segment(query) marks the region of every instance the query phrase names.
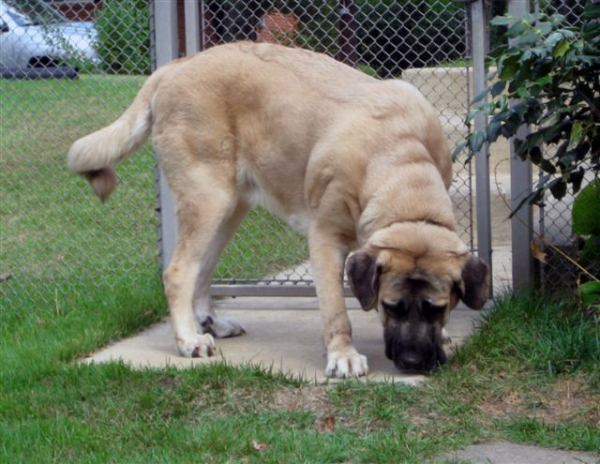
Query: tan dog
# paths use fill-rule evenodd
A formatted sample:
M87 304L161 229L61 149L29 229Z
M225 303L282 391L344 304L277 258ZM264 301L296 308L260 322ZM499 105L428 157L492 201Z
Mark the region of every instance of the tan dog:
M190 58L178 60L157 70L146 82L129 108L112 124L73 143L68 159L69 169L86 177L97 195L104 201L116 186L114 165L137 150L150 136L176 204L180 234L171 263L164 274L165 288L179 351L185 357L209 356L215 352L214 337L226 337L245 333L237 322L216 317L210 302L211 277L220 254L249 209L259 203L308 236L311 264L324 324L324 337L328 355L325 374L340 377L365 375L368 371L367 360L353 347L351 326L346 312L342 282L346 257L353 248L359 249L347 262L347 273L353 290L364 310L377 309L383 324L387 356L402 370L429 371L445 361L442 330L449 313L460 299L473 308L481 308L489 294L489 267L470 253L456 234L451 202L447 191L452 179L450 154L435 110L415 88L398 80L379 81L323 55L304 50L266 44L239 43L215 47Z

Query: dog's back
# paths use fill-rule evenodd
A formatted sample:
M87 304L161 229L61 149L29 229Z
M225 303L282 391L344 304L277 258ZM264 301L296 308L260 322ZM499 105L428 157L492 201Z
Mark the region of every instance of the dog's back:
M195 153L204 160L213 156L216 162L235 161L240 190L254 203L258 202L291 223L302 213L317 206L332 177L348 187L360 188L364 174L374 164L393 166L423 157L436 166L447 189L451 181L451 157L435 110L416 88L399 80L382 81L370 77L327 56L304 50L266 44L236 43L213 48L181 63L158 86L154 100L153 113L157 114L153 129L155 145L161 145L161 135L173 130L173 121L195 123L186 133L199 144L198 131L202 132L202 148Z
M339 169L345 171L351 164L354 170L363 171L380 156L387 156L393 144L400 148L408 140L422 144L441 174L447 188L451 180L451 158L435 111L415 87L400 81L379 81L322 54L274 45L242 42L215 47L192 57L181 59L161 68L149 78L128 110L113 124L75 142L69 154L69 167L75 172L86 176L101 199L108 197L115 185L113 168L118 162L138 149L151 133L155 147L175 142L176 136L185 138L188 144L199 144L190 153L206 162L213 158L215 162L237 162L238 179L250 189L258 186L287 209L304 208L298 202L310 201L311 192L320 192L323 172ZM316 174L315 186L308 178L301 192L296 177L305 172ZM161 156L161 162L166 169L174 161Z

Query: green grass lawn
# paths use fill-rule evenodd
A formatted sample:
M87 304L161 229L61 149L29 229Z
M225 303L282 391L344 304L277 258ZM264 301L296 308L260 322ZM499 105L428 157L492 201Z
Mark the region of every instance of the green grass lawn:
M600 450L600 336L597 321L578 312L568 298L528 297L501 299L477 335L421 388L347 381L337 386L322 386L249 367L240 370L223 364L180 371L173 369L135 371L121 364L94 366L77 364L77 358L163 318L167 312L158 269L153 158L149 149L119 166L120 187L106 204L100 204L83 181L66 172L64 156L73 140L111 121L126 107L141 84L142 78L85 76L76 81L0 82L0 275L10 273L13 277L0 283L0 462L20 463L279 462L423 462L438 453L478 442L501 439L568 449ZM305 259L306 247L263 212L257 212L242 231L218 272L223 277L257 277ZM282 231L279 239L263 245L253 237L266 227Z
M36 349L11 351L15 359L6 370L8 353L3 350L2 394L0 400L0 458L4 462L354 462L394 462L421 463L441 452L484 441L503 440L561 448L594 451L600 448L600 400L598 328L578 314L565 315L563 302L550 303L543 298L503 299L476 336L422 387L347 381L335 387L320 386L250 367L239 369L222 364L179 371L174 369L135 371L121 364L78 365L61 356L67 322L56 316L54 340L49 333ZM73 348L85 346L82 337L67 342Z

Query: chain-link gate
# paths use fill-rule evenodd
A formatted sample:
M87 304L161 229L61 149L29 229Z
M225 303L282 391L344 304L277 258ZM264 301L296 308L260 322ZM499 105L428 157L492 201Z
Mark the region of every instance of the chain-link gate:
M100 291L109 299L136 288L140 282L158 278L160 266L156 250L157 217L154 160L150 148L118 166L119 188L106 204L100 204L91 194L86 183L67 172L64 159L72 141L115 120L130 103L152 68L153 25L164 19L152 16L151 0L0 0L0 117L0 188L1 192L0 273L2 301L27 301L33 306L56 309L69 295ZM414 83L439 110L451 145L464 136L463 122L472 92L467 41L467 15L464 3L447 0L391 1L201 1L200 44L205 47L240 39L280 42L328 53L379 78L402 78ZM215 276L215 287L222 293L269 293L265 288L293 288L296 295L314 292L307 263L306 241L263 210L252 212L224 254ZM452 193L463 239L474 249L471 168L458 163ZM178 1L179 23L179 53L185 54L184 1Z
M377 78L402 78L416 85L439 110L444 127L451 144L463 138L465 129L463 123L470 97L470 78L467 53L467 16L464 4L446 0L398 1L346 1L288 1L284 2L210 1L200 2L199 47L207 48L222 43L237 40L263 41L306 48L328 54ZM234 241L225 251L214 281L213 294L223 295L240 294L313 294L314 290L309 268L305 239L295 234L269 215L259 211L243 224L239 234L244 238L241 245ZM452 192L462 237L470 246L474 247L471 172L469 164L458 166ZM266 242L270 248L281 241L287 244L268 253L273 260L265 273L249 273L243 262L249 252L247 239L252 243L250 254L264 249ZM179 30L180 54L186 53L184 32Z

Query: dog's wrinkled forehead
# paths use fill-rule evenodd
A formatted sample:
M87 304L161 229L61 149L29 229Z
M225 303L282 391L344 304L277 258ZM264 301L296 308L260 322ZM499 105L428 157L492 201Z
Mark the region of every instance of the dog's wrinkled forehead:
M379 298L380 301L389 302L396 302L402 299L406 304L420 306L422 301L427 301L434 304L448 304L451 295L452 283L452 276L448 274L440 275L436 275L431 271L418 268L402 272L396 270L392 268L386 272L382 273Z
M421 282L435 287L444 286L454 281L460 280L462 268L467 257L468 249L455 233L446 229L425 224L414 225L414 230L397 224L374 235L370 243L378 251L377 260L383 267L383 271L393 279L402 279L401 284L419 286Z

